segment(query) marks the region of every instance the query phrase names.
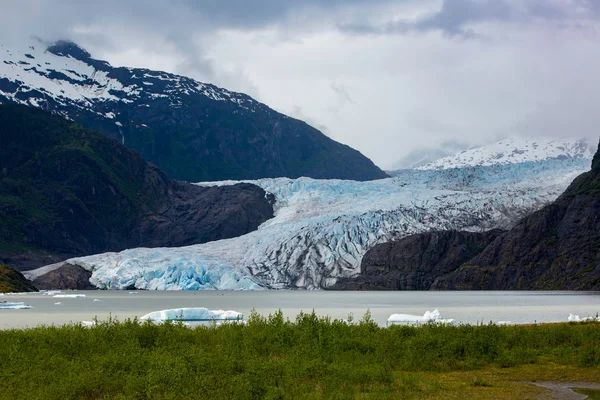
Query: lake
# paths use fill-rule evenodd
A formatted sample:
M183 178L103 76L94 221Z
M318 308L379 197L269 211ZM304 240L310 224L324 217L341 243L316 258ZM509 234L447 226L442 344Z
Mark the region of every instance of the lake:
M121 320L141 316L156 310L185 307L205 307L211 309L235 310L243 313L246 319L252 309L266 315L281 309L285 316L293 319L301 311L310 312L314 309L317 314L345 320L350 313L358 320L369 310L377 323L384 326L390 314L401 313L422 315L428 310L439 309L443 318L453 318L456 322L469 324L508 321L519 324L538 322L566 322L570 312L584 317L596 315L600 310L600 292L532 291L482 291L422 292L408 291L384 292L285 291L140 291L135 294L125 291L69 291L68 294L86 294L85 298L57 298L39 293L0 296L0 301L24 302L34 308L25 310L0 310L0 329L29 327L41 324L61 324L91 320L97 316L101 321L111 315Z

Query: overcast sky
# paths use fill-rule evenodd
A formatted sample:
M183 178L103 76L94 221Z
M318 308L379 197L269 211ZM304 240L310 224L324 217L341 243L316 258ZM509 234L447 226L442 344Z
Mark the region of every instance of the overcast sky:
M600 93L600 0L303 0L106 0L93 2L84 0L0 0L0 38L7 41L34 34L46 40L72 39L87 49L96 58L108 60L112 65L142 67L178 73L250 95L277 110L308 122L334 139L358 149L385 169L411 151L448 142L479 144L510 136L598 137Z

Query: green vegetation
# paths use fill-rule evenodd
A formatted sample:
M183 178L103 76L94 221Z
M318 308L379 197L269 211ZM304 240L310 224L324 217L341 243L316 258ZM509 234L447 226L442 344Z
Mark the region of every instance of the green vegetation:
M37 291L37 289L18 271L5 265L0 264L0 293L24 292Z
M575 392L586 395L588 396L588 400L600 400L600 390L594 389L574 389Z
M366 315L358 325L351 325L310 314L300 314L294 322L286 321L280 312L265 318L253 312L247 325L230 324L192 329L176 323L157 325L150 323L105 321L90 329L79 326L44 327L22 330L0 331L0 398L90 399L113 398L186 398L285 399L374 398L528 398L543 393L544 389L525 384L524 380L572 380L600 382L600 323L557 324L522 326L450 326L428 325L421 327L396 326L388 328L379 327Z
M90 247L83 233L92 232L88 236L97 241L105 240L106 231L125 230L130 228L142 206L153 201L143 190L146 164L139 155L128 151L116 142L58 116L54 116L39 110L17 105L0 105L0 221L0 251L20 253L29 250L49 249L58 253L82 253ZM71 236L66 238L61 232L69 229Z

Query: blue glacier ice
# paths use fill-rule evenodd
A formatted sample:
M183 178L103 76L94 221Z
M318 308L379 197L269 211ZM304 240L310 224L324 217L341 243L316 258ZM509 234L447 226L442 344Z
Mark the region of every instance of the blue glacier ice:
M31 309L32 307L28 305L23 302L8 302L4 301L6 302L0 302L0 310L5 309L19 310L22 309Z
M168 321L174 321L178 320L191 322L196 321L237 321L242 320L243 316L240 312L230 310L226 311L222 310L211 310L201 307L195 308L184 308L170 309L151 312L139 318L143 321L148 320L157 322Z

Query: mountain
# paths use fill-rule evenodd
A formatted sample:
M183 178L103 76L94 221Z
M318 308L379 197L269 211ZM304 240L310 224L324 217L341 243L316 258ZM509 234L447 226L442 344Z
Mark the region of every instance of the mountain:
M171 180L155 166L146 162L135 152L127 149L119 143L64 119L34 108L18 105L0 105L0 259L3 263L24 269L62 260L74 256L121 250L133 247L182 246L237 236L248 233L273 216L272 199L263 189L251 184L206 188Z
M584 140L544 138L533 139L517 138L509 138L493 144L465 150L418 167L417 169L427 170L436 169L461 168L471 166L485 166L501 164L512 164L530 161L541 161L551 159L591 159L595 149Z
M20 272L16 270L5 265L0 264L0 293L10 293L17 292L15 293L26 292L34 292L38 291Z
M34 41L28 46L14 48L4 45L0 46L0 103L19 103L33 106L62 115L88 128L96 130L140 153L143 158L155 164L171 178L189 181L207 181L231 179L255 179L267 177L300 177L352 179L361 181L385 178L386 174L358 151L334 141L305 123L277 112L248 96L174 74L137 68L113 67L107 62L95 59L85 50L70 41L61 41L48 46L39 41Z
M362 261L361 274L338 285L344 288L356 288L367 289L380 288L409 290L413 289L508 290L523 289L532 290L600 290L600 148L594 157L591 170L575 178L569 187L553 203L522 219L511 229L505 233L491 232L476 233L466 232L427 232L408 237L394 242L376 245L368 251Z
M339 280L360 274L362 256L375 245L422 232L437 230L463 230L478 232L496 228L509 229L519 220L555 200L574 178L589 168L589 159L570 158L513 164L440 170L400 170L394 178L365 182L337 180L292 179L282 178L251 181L275 197L275 216L251 233L235 238L179 248L151 249L137 248L124 251L70 259L68 263L88 271L91 283L98 288L143 289L279 289L283 288L320 289L332 287ZM39 278L60 266L51 266L25 274L31 279ZM202 183L203 186L231 184L232 182Z

